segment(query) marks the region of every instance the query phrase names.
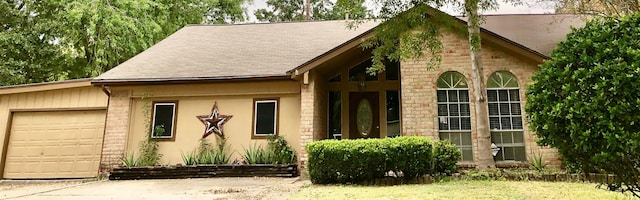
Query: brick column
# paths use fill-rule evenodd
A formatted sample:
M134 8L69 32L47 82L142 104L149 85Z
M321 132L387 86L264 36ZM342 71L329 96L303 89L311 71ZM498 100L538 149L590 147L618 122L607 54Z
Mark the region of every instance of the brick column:
M130 107L131 105L130 90L112 90L108 106L104 137L103 138L103 144L100 168L101 173L109 172L112 168L121 164L120 158L123 156L126 144L129 125Z
M308 155L305 148L306 145L314 141L326 138L326 124L325 126L326 118L326 103L327 95L324 78L310 71L309 80L309 84L306 85L302 84L301 87L300 139L301 150L298 155L299 161L299 167L303 176L307 175L306 165L308 160Z

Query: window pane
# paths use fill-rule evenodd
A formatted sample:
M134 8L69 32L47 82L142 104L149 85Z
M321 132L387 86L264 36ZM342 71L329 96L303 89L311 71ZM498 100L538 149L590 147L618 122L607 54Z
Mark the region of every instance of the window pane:
M460 130L460 119L456 117L452 117L451 119L450 117L450 130Z
M459 90L460 98L459 97L460 102L469 102L469 94L468 90Z
M461 129L464 130L471 130L471 118L469 117L463 117L459 120L461 120Z
M500 121L498 117L491 117L489 118L490 124L490 129L500 129Z
M458 102L458 100L457 91L453 90L449 90L451 91L448 91L449 102Z
M513 90L509 90L510 100L513 101L520 101L519 92L519 90L515 89L511 89Z
M448 122L447 118L449 117L439 117L439 130L449 130L448 126Z
M459 145L457 146L461 145L461 141L460 134L458 133L450 133L450 135L449 140L454 144Z
M501 129L506 130L504 129L508 130L512 129L511 125L511 121L510 117L503 117L499 118L501 119Z
M500 115L509 115L510 113L510 108L508 103L501 103L499 104L500 108L499 106L500 111Z
M516 161L526 161L526 158L525 147L523 146L519 147L514 147L514 156Z
M386 60L388 61L385 61L386 70L385 68L386 76L386 80L399 80L399 63Z
M503 133L501 134L502 136L502 144L509 144L513 143L513 140L512 133Z
M449 140L449 133L439 133L439 136L441 140Z
M373 76L372 76L367 73L366 74L366 69L372 66L372 64L371 60L368 60L350 69L349 70L349 81L374 81L378 80L378 76L377 74Z
M386 91L386 95L387 117L387 137L392 137L399 136L400 134L400 109L399 96L399 92L395 90L391 90L393 91Z
M513 129L523 129L523 126L521 117L512 117L512 123Z
M515 160L514 147L503 147L504 153L504 160Z
M460 133L462 134L461 139L461 145L468 145L468 146L472 145L472 142L471 133L469 132L465 133Z
M453 104L449 105L449 116L458 116L460 115L459 111L458 106L457 104Z
M462 161L473 161L473 156L472 149L468 148L464 148L463 150L462 148Z
M335 137L333 136L341 134L341 93L339 92L329 92L329 138Z
M341 80L341 74L337 74L337 75L330 79L329 78L329 82L340 82Z
M524 139L523 132L513 132L514 143L524 143Z
M487 111L489 111L489 115L499 115L498 104L496 103L488 103L489 110Z
M502 144L502 142L501 133L497 132L491 132L491 139L492 143L495 143L497 145Z
M508 91L504 90L499 90L498 93L498 97L499 101L509 101L508 95Z
M154 123L152 129L152 137L172 137L174 118L174 113L175 103L159 103L155 104Z
M460 115L463 116L470 116L470 111L469 104L460 104Z
M448 106L445 104L439 104L438 107L438 116L448 116Z
M487 97L489 102L496 102L498 101L498 97L497 90L488 90L487 93Z
M447 102L447 91L445 90L438 90L437 93L437 101L440 102Z
M520 103L511 103L511 115L521 115L521 110Z
M276 120L275 116L276 112L276 102L256 102L256 121L255 134L265 135L270 134L275 134L276 130L275 129L275 124Z

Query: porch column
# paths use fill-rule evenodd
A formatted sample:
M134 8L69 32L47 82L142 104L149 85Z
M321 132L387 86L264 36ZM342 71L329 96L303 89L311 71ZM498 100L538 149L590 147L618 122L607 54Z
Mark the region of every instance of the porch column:
M127 140L127 136L129 128L129 123L131 100L131 95L129 90L112 90L108 106L104 135L103 140L102 153L100 165L100 173L105 173L111 171L115 166L119 166L121 163L120 159L124 153Z
M300 139L301 150L298 155L299 161L298 160L299 167L303 176L307 176L307 169L306 165L308 160L308 155L305 148L306 145L314 141L326 138L327 133L326 130L326 120L327 107L326 109L327 99L326 80L321 76L313 72L309 72L309 77L308 84L302 83L301 88Z

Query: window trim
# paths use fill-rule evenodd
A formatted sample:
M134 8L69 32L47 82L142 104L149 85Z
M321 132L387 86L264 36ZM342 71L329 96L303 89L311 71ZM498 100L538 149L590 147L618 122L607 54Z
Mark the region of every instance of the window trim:
M279 135L279 122L280 106L279 104L280 98L276 97L272 98L254 98L253 101L252 120L252 124L251 139L266 139L270 136L275 136ZM275 103L275 111L274 118L275 116L274 125L274 130L275 130L274 134L256 134L257 120L257 107L258 103Z
M152 104L152 117L150 125L150 138L157 141L175 141L176 131L177 121L178 105L178 101L176 100L174 101L153 101ZM156 105L173 105L172 122L171 136L154 136L154 133L155 129L154 129L156 114Z

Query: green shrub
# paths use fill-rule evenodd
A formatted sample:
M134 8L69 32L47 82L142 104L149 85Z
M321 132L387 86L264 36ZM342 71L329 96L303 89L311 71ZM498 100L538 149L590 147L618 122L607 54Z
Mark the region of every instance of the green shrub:
M274 154L275 158L275 164L286 164L295 163L296 161L296 153L294 149L290 146L288 144L284 137L280 136L272 136L268 138L268 149Z
M548 145L557 149L568 166L579 167L583 173L603 172L615 174L617 178L609 185L611 189L632 192L640 197L640 80L640 27L640 13L618 18L596 18L586 24L583 28L574 30L565 38L551 54L551 58L540 65L540 71L535 73L531 79L535 82L528 86L526 110L530 123L531 130L535 131L542 145Z
M135 156L135 153L127 153L127 154L122 156L120 159L122 163L125 167L137 167L138 165L138 160Z
M332 183L359 183L366 180L372 180L378 178L383 178L387 172L392 171L397 174L401 174L408 179L432 173L433 168L432 143L428 138L422 137L395 137L397 138L373 139L341 140L326 140L313 142L305 146L309 156L308 167L310 177L313 183L325 184Z
M532 153L532 157L531 155L529 159L530 161L531 167L536 170L541 171L545 169L546 167L546 163L544 163L544 160L542 154L539 152L535 153Z
M449 175L457 171L457 167L456 163L461 157L461 152L459 148L458 148L448 140L439 140L434 143L433 151L434 165L434 173L443 173Z

